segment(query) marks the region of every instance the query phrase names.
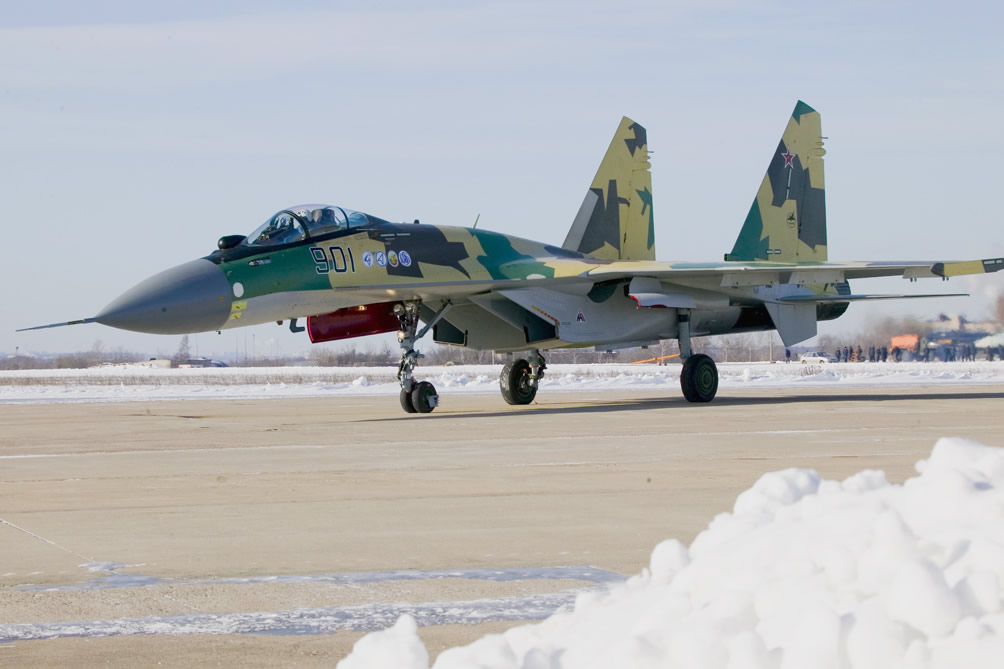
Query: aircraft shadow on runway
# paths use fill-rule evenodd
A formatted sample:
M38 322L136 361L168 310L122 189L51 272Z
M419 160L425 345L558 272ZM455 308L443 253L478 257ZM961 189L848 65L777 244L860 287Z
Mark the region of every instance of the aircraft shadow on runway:
M555 406L540 404L516 407L501 411L465 410L454 410L444 407L435 413L423 415L422 420L446 420L477 417L518 417L592 413L598 413L666 409L674 408L687 411L704 410L725 406L789 405L803 403L868 402L884 402L912 400L925 402L967 399L1004 399L1004 392L994 391L964 392L941 391L930 393L896 393L870 394L865 389L860 393L827 394L815 395L809 394L768 397L731 397L719 395L712 403L689 403L681 397L663 397L608 400L588 400ZM414 420L414 416L392 416L394 417L364 419L358 422L379 422L405 420Z

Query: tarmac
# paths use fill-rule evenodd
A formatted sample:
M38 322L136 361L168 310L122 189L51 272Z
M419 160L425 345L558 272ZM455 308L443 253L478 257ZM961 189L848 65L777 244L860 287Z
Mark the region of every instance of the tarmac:
M731 390L704 406L645 392L542 393L530 407L508 407L498 395L450 394L432 415L405 415L394 397L0 405L0 666L333 666L367 630L389 626L404 609L417 617L430 654L527 622L588 588L641 571L656 543L671 537L688 543L763 473L791 467L810 467L826 478L841 479L864 469L883 469L891 481L903 481L942 435L1004 446L1004 386L937 386Z

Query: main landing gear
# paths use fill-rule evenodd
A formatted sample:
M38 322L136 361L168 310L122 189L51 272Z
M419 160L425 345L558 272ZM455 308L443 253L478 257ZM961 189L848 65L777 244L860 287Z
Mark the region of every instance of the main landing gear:
M541 380L546 369L546 363L539 350L535 349L530 352L529 359L514 359L505 365L500 376L500 388L503 399L510 405L525 405L531 403L535 397Z
M718 391L718 375L717 368L712 358L704 354L693 354L691 349L690 316L689 311L680 309L678 317L680 352L684 362L680 377L681 388L684 396L689 402L700 402L704 403L712 401Z
M401 328L398 332L398 337L402 351L397 376L401 386L399 397L402 408L408 413L429 413L438 405L439 397L433 384L427 381L416 382L413 377L413 373L419 359L425 357L414 349L415 342L428 332L450 307L450 302L444 305L421 331L417 331L421 301L415 300L394 305L394 312L399 321Z

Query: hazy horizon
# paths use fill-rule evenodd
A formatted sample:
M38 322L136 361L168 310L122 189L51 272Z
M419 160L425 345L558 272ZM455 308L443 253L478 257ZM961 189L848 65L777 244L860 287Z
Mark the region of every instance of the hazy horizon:
M11 6L0 19L0 92L3 200L13 252L0 270L8 316L0 333L0 351L81 351L100 340L106 348L174 353L181 337L131 334L95 324L20 333L14 329L89 317L142 278L212 251L220 235L249 232L274 212L296 202L329 202L394 220L473 225L551 243L561 243L621 115L645 124L651 148L657 257L666 260L717 260L730 249L794 103L800 98L821 112L827 151L828 248L832 260L947 260L1004 256L1004 236L992 198L1001 176L1004 47L998 37L1002 9L981 4L853 3L819 7L791 2L636 3L627 9L593 2L384 3L361 10L338 2L179 2L163 7L111 1L80 4L63 1ZM820 324L820 333L854 332L887 314L932 318L945 311L981 320L1004 289L1004 275L938 281L853 281L855 292L973 292L972 298L853 304L841 320ZM311 348L306 336L272 324L192 337L208 356L242 347L244 337L288 355Z

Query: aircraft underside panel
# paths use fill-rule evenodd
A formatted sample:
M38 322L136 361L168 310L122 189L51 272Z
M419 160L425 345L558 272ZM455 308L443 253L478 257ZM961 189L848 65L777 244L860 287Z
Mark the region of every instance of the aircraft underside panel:
M235 298L232 302L229 318L220 330L285 320L292 318L300 318L330 313L342 308L364 304L368 302L348 299L328 291L311 290L302 291L277 292L248 299Z
M498 293L490 293L486 294L471 296L470 300L482 308L505 321L510 325L524 332L526 344L537 345L545 341L557 339L557 333L556 326L551 322L527 310Z
M510 324L474 303L464 303L452 307L434 328L433 339L438 343L464 346L477 350L511 351L529 349L524 331Z
M637 301L626 295L622 284L597 302L589 297L538 288L500 291L473 297L471 301L453 306L433 329L433 338L438 343L468 347L476 350L521 351L533 348L543 349L594 346L618 348L618 344L625 346L679 337L678 310L674 308L640 307ZM815 318L834 317L828 311L841 311L847 305L801 305L799 313L773 316L763 304L735 305L690 310L692 336L707 336L773 330L776 320L782 320L782 336L791 339L815 330ZM441 303L425 303L422 312L423 320L430 321Z
M501 295L528 311L548 320L555 326L559 339L566 343L580 345L591 345L595 342L614 343L621 341L650 340L672 336L676 326L675 311L663 309L638 309L637 303L626 296L622 290L615 290L604 299L595 302L587 296L580 296L543 288L528 288L499 291Z

